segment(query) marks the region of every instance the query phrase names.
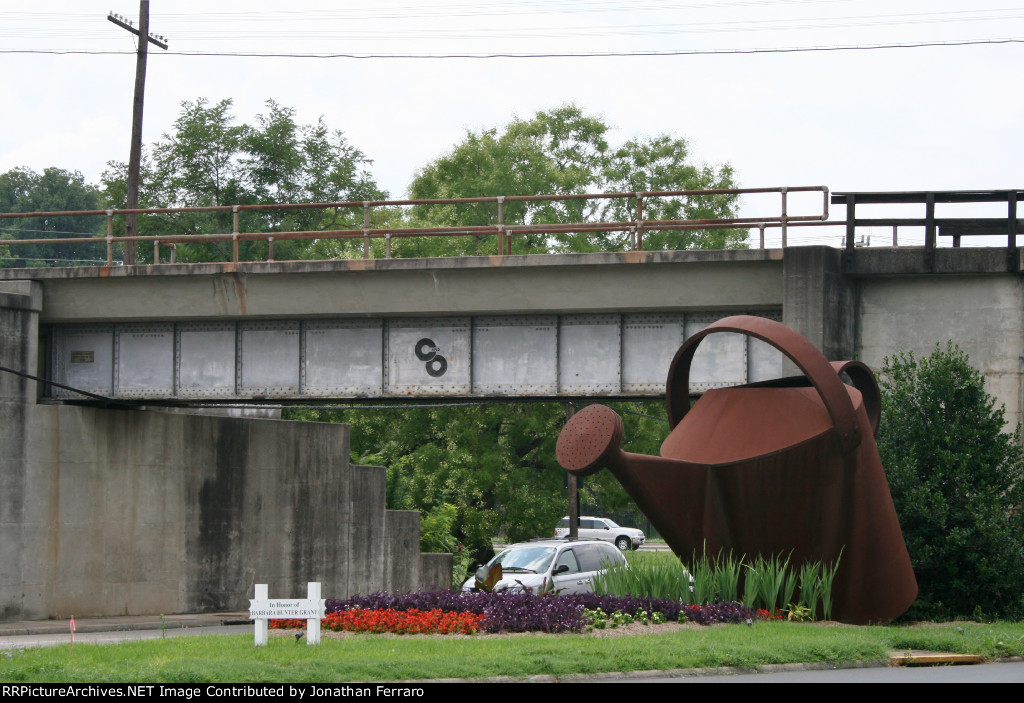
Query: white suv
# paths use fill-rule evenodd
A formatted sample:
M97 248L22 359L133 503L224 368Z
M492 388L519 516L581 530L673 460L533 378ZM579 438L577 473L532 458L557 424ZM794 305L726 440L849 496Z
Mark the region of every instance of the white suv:
M585 516L580 518L578 533L578 539L596 539L611 542L621 551L627 551L631 548L638 549L645 541L645 534L639 529L618 526L612 519ZM569 533L569 517L564 517L559 523L555 530L556 537L566 538Z
M626 563L622 554L607 542L590 540L539 539L507 546L486 565L479 568L476 576L471 577L463 584L462 591L475 591L477 578L484 580L496 563L502 566L502 578L493 585L493 591L516 590L527 590L536 593L547 591L564 594L593 592L592 577L611 566L619 566Z

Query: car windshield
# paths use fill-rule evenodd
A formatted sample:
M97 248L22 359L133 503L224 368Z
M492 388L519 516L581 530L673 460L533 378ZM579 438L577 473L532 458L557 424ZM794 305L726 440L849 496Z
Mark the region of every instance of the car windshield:
M530 571L536 573L546 571L555 553L555 547L527 547L509 548L501 552L487 565L489 566L499 562L504 570L517 570Z
M621 527L613 521L614 520L608 519L606 517L605 521L607 524L609 528L616 528Z

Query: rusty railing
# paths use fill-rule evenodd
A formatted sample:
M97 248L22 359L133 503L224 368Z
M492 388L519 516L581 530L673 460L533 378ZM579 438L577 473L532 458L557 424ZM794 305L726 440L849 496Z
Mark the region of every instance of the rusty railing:
M78 244L102 241L106 243L106 266L114 265L114 246L131 242L153 242L153 263L160 263L160 246L171 247L171 264L175 245L181 243L228 242L232 244L231 261L239 262L239 243L249 241L266 241L267 261L273 261L274 241L313 239L362 239L364 258L370 258L370 242L374 239L385 239L385 257L390 259L392 239L406 237L495 235L497 239L497 254L512 254L512 240L515 235L593 232L628 232L630 250L643 250L644 233L653 231L750 227L760 228L763 248L765 228L776 227L781 229L785 247L787 228L794 225L823 223L828 217L829 191L826 186L748 188L525 196L520 195L441 199L354 201L344 202L92 210L59 212L0 213L0 219L78 216L106 216L106 237L86 236L0 240L4 246ZM768 216L678 220L647 220L643 219L645 203L658 198L694 198L722 195L780 194L780 212ZM592 200L635 199L634 220L558 223L506 224L505 207L507 203ZM408 206L482 204L497 205L496 224L443 227L395 227L375 228L370 226L372 209ZM362 228L306 231L242 232L239 227L239 213L250 211L292 211L307 209L362 209ZM177 213L208 213L232 212L232 229L231 233L126 236L114 234L114 217L128 214L151 215ZM796 192L822 192L821 214L793 215L788 213L788 194Z

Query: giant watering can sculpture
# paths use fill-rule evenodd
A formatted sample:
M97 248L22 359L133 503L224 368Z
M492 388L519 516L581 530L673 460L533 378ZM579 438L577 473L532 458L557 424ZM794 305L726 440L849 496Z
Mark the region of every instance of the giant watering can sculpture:
M574 415L561 432L555 452L563 468L582 477L608 467L678 556L687 559L703 550L713 556L722 550L739 555L790 555L791 565L807 561L840 562L833 584L833 618L856 623L890 620L904 613L917 596L917 585L874 439L880 412L879 390L870 368L857 361L831 363L807 340L779 322L752 316L733 316L716 322L689 338L675 356L668 375L667 392L668 417L672 430L661 446L661 457L622 452L622 419L610 408L592 404ZM785 353L806 376L708 391L690 408L689 371L697 346L708 334L734 332L760 339ZM842 382L842 372L854 385Z

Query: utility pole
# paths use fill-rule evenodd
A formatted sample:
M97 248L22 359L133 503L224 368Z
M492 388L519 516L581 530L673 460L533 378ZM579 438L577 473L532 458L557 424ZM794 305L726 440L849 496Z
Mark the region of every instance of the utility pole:
M140 0L139 29L133 27L131 21L118 15L108 14L108 20L139 37L133 107L133 117L130 156L128 171L127 196L126 209L137 209L141 162L143 109L148 44L151 42L165 50L168 48L165 37L149 35L149 0ZM124 256L126 265L135 265L136 242L131 238L137 235L137 214L127 214L126 219L126 234L129 238L125 244Z

